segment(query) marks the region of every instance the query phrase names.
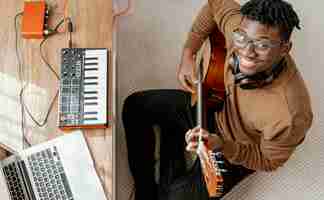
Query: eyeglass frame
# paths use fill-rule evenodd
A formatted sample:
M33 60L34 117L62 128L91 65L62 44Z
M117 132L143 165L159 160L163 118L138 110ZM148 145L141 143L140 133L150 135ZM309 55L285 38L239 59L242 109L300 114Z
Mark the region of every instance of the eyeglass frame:
M253 48L253 50L257 53L262 54L266 54L272 49L278 46L280 46L287 43L287 41L281 41L283 40L278 41L266 39L253 39L248 36L240 31L239 29L235 29L232 33L232 34L231 38L233 43L237 48L244 49L250 44L252 44ZM235 41L235 34L239 34L244 37L245 37L244 40L248 39L247 40L243 46L237 45L237 43ZM269 46L267 47L265 48L267 49L259 49L264 47L260 47L256 46L262 44L261 41L266 41L269 43L265 44Z

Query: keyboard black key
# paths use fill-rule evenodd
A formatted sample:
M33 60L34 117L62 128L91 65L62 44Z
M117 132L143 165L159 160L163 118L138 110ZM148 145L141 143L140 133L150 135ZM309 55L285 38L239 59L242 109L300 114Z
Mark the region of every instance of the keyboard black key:
M83 70L88 71L98 71L98 68L86 68Z
M84 91L84 94L98 94L98 92L96 91Z
M85 66L95 66L93 65L97 66L99 64L96 62L92 63L84 63Z
M96 57L85 57L85 60L98 60L98 58Z
M88 77L84 77L85 80L92 80L97 79L99 78L94 76L90 76Z

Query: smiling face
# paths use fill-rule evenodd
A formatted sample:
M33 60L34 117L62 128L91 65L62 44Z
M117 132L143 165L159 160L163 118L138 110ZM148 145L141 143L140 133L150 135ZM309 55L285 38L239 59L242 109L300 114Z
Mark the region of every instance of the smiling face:
M275 27L267 25L261 24L257 21L251 20L245 17L242 21L237 31L233 34L235 39L233 39L234 43L234 53L238 56L240 63L240 71L247 75L252 75L266 70L270 68L273 64L277 63L290 51L291 47L291 43L289 42L283 41L279 27Z

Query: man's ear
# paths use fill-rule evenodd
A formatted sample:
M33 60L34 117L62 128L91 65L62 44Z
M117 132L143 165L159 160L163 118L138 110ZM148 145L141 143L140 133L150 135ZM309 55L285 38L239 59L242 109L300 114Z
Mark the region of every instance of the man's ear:
M286 43L281 46L281 55L283 56L287 55L290 51L292 47L292 42L290 41Z

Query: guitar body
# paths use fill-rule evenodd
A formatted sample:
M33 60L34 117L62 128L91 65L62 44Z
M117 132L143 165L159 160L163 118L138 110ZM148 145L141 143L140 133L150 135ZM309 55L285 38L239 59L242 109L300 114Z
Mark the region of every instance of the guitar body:
M226 56L225 39L222 33L218 30L217 30L211 34L209 38L210 42L210 57L207 72L204 79L203 84L203 95L204 103L207 108L217 108L222 105L225 99L224 71L225 58Z

